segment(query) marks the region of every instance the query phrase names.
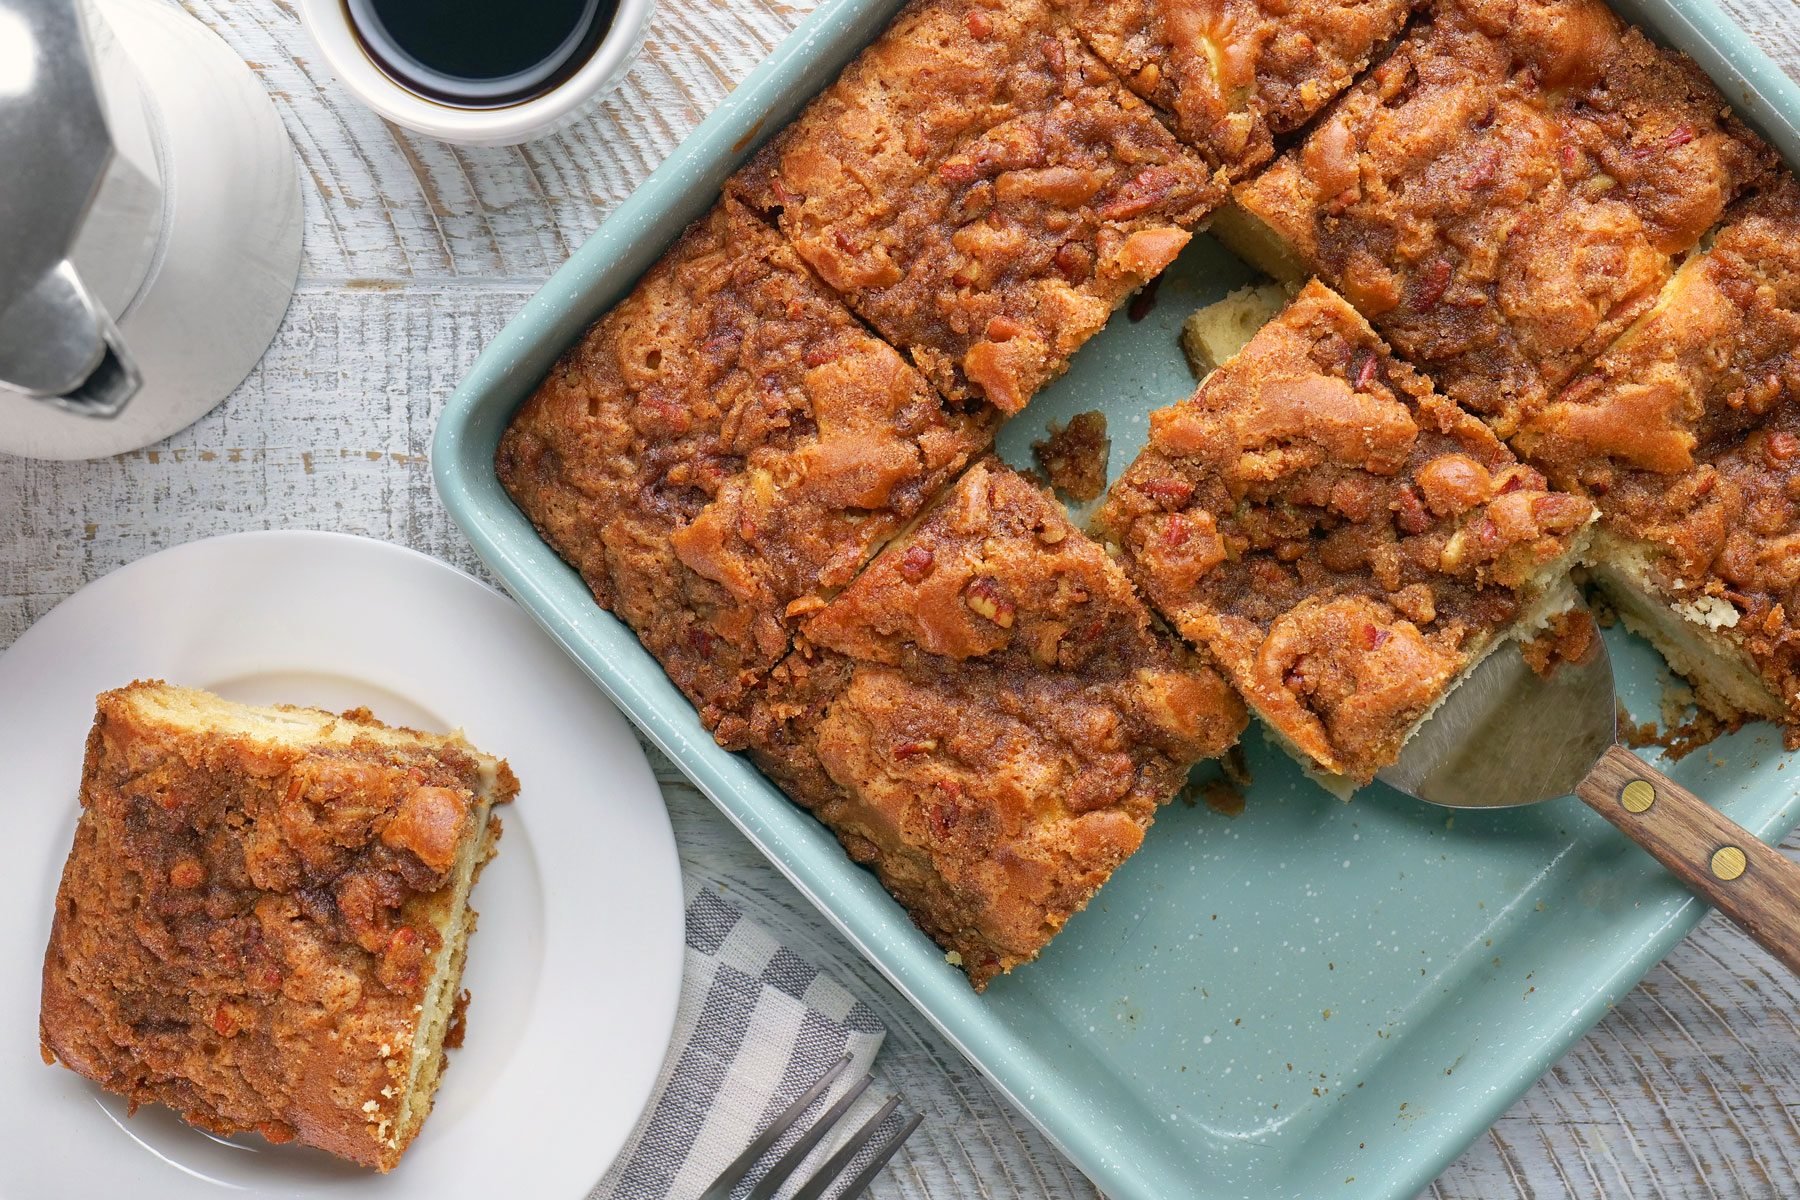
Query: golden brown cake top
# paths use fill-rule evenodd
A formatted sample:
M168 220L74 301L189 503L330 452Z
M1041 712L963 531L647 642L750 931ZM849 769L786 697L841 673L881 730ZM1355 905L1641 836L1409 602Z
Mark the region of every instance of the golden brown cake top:
M1066 0L1072 22L1103 60L1136 92L1172 116L1176 132L1234 179L1248 175L1272 156L1274 137L1298 129L1348 86L1378 48L1398 33L1411 7L1411 0Z
M882 552L869 569L806 626L807 649L783 664L751 745L759 764L835 830L855 860L872 866L924 930L956 955L976 986L1032 957L1138 845L1156 807L1182 786L1191 764L1226 750L1244 726L1243 707L1216 672L1159 629L1104 550L1073 527L1046 494L996 462L978 462L915 531Z
M300 1140L365 1165L390 1168L405 1146L393 1144L420 1017L457 871L481 829L489 778L495 801L510 800L518 788L505 764L479 754L461 740L390 731L361 710L333 719L310 710L282 710L328 731L313 745L226 726L200 727L170 714L182 704L164 685L140 683L102 695L88 743L80 796L82 813L57 897L56 918L44 966L41 1036L45 1054L137 1104L164 1103L191 1123L222 1136L254 1129L273 1141Z
M1558 158L1578 160L1577 170L1564 172L1564 186L1600 192L1617 192L1647 230L1653 246L1668 255L1688 252L1720 219L1727 204L1753 184L1780 169L1775 154L1731 114L1728 102L1691 58L1654 45L1638 27L1626 25L1599 0L1438 0L1440 9L1466 15L1471 26L1503 48L1521 65L1512 81L1521 87L1536 82L1538 103L1552 116L1561 137Z
M1049 0L915 0L836 82L726 186L728 192L778 219L802 257L892 344L903 349L945 395L958 400L982 398L1007 414L1019 410L1129 293L1164 269L1188 240L1187 230L1224 197L1223 185L1060 22Z
M1654 46L1595 0L1445 0L1319 124L1304 143L1238 192L1239 204L1271 227L1303 265L1344 293L1408 359L1431 372L1448 396L1491 420L1504 436L1653 303L1675 256L1693 247L1739 193L1771 168L1773 157L1727 111L1723 99L1689 60Z
M732 713L748 687L787 652L791 619L849 580L881 541L912 516L993 433L991 417L950 409L900 355L870 334L823 288L777 233L729 199L693 225L636 287L563 358L517 415L500 443L497 466L502 483L559 553L576 567L602 604L627 622L725 741L732 740Z
M1548 490L1541 474L1518 463L1487 427L1433 391L1423 377L1398 360L1348 304L1315 281L1186 401L1152 414L1150 444L1112 489L1097 521L1150 601L1190 640L1208 647L1260 714L1323 769L1364 782L1396 756L1405 734L1492 636L1513 622L1541 588L1544 569L1566 555L1593 513L1588 501Z
M1800 404L1800 185L1785 174L1775 189L1740 203L1707 252L1684 264L1654 308L1523 428L1513 444L1562 483L1604 493L1620 469L1680 474L1693 468L1696 458L1726 448L1778 406Z

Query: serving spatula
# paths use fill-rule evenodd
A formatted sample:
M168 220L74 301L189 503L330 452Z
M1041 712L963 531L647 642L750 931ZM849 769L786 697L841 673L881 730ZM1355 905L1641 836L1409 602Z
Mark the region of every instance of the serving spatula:
M1449 808L1499 808L1525 805L1573 794L1609 821L1792 970L1800 974L1800 867L1619 744L1614 675L1603 639L1595 637L1585 658L1560 663L1544 677L1530 669L1515 644L1501 647L1478 666L1410 740L1397 763L1378 775L1384 782L1414 797Z

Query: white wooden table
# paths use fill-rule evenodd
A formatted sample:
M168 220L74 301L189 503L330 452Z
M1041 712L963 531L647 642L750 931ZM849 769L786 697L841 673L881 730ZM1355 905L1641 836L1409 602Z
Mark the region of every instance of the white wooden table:
M269 87L303 161L307 223L300 288L269 356L227 403L194 427L150 450L94 463L52 464L0 458L0 645L83 584L158 548L242 529L320 528L364 534L409 545L481 574L472 552L435 499L426 458L437 411L479 350L599 222L811 7L810 0L662 0L641 59L620 91L595 114L556 138L510 150L463 150L402 134L348 100L313 55L288 0L185 0L186 7L242 53ZM1728 924L1714 915L1425 1193L1460 1200L1800 1196L1800 984ZM688 870L718 886L786 941L860 990L891 1029L880 1070L928 1120L875 1190L875 1196L1047 1200L1096 1196L1091 1186L884 983L668 762L653 754ZM1791 0L1725 0L1788 71L1800 74L1800 12Z

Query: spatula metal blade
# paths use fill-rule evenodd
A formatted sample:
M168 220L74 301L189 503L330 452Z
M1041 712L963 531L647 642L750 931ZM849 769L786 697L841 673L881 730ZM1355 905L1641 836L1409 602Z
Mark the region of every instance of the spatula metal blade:
M1398 762L1377 777L1399 790L1435 804L1457 808L1498 808L1519 806L1570 794L1616 737L1616 705L1612 667L1603 640L1595 638L1592 651L1583 661L1559 663L1545 678L1528 667L1515 642L1500 646L1461 683L1407 744Z

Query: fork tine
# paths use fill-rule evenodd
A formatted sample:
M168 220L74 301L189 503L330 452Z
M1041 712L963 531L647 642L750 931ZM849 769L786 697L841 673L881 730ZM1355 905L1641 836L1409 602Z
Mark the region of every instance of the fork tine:
M839 1194L836 1200L852 1200L863 1193L902 1145L923 1121L922 1115L914 1114L893 1137L878 1150L873 1158Z
M900 1104L900 1096L891 1096L876 1113L871 1117L824 1163L803 1188L796 1192L791 1200L820 1200L838 1176L873 1138L879 1127Z
M872 1077L866 1074L810 1126L769 1170L764 1177L749 1194L746 1200L770 1200L821 1138L834 1127L852 1105L872 1083Z
M701 1196L699 1200L725 1200L765 1152L782 1136L805 1109L830 1087L851 1061L851 1055L847 1052L823 1075L792 1103L730 1163Z

